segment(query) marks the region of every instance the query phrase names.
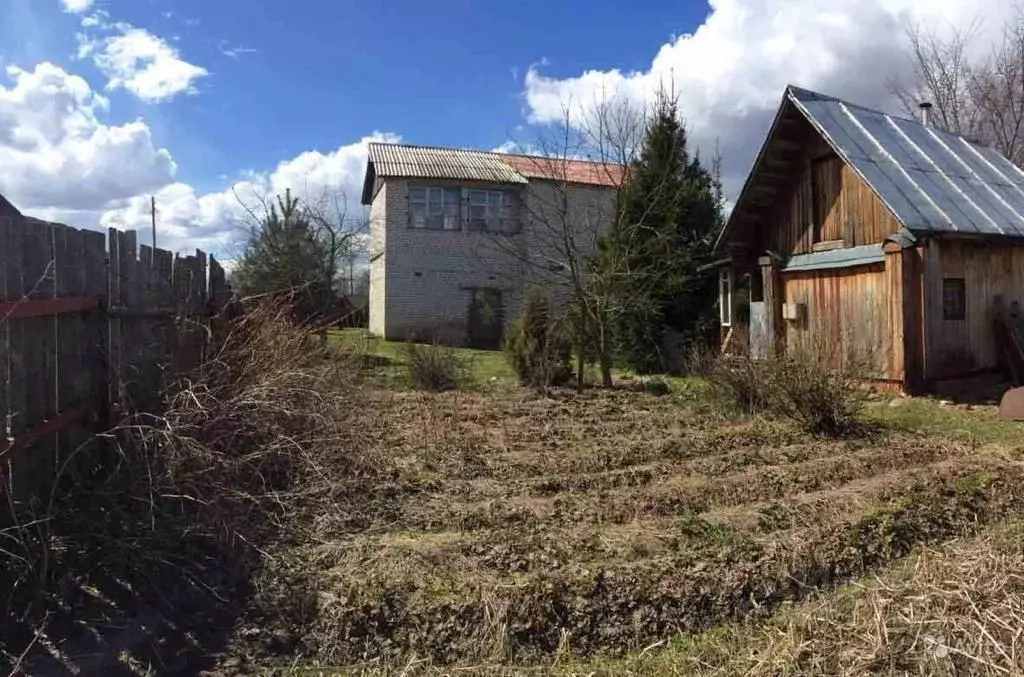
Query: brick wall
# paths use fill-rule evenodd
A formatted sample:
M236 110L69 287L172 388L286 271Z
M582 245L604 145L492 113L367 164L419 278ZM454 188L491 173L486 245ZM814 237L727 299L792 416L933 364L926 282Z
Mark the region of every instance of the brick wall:
M377 184L377 191L371 204L369 216L371 240L369 254L369 301L368 305L369 319L368 329L371 333L381 336L385 334L386 325L385 321L387 309L386 300L386 223L387 185L378 179Z
M415 229L409 227L408 196L410 180L388 178L371 206L371 259L381 250L384 255L371 261L370 330L391 340L414 338L459 344L466 341L468 307L473 289L481 287L501 290L506 322L515 317L526 282L560 285L559 273L551 271L560 257L557 236L563 222L570 220L580 233L577 241L591 247L594 229L608 226L614 194L606 189L572 185L565 193L548 182L535 181L525 188L476 184L471 187L519 191L522 232L506 234ZM466 186L470 184L430 181L418 183L433 186Z

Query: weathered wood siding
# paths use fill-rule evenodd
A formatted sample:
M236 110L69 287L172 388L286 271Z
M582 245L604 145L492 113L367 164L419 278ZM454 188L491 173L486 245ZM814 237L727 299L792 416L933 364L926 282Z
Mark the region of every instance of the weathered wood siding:
M776 208L768 220L769 226L763 249L772 250L784 256L811 251L815 241L843 240L846 247L879 243L900 229L900 224L873 192L850 167L832 153L824 139L816 138L805 146L803 158L789 186L778 199ZM821 222L820 229L815 227L815 205ZM816 185L818 189L816 197L813 190Z
M1024 303L1024 247L951 239L930 241L924 253L925 317L926 344L925 349L925 369L927 378L947 378L1000 367L1001 361L993 324L993 298L1000 294L1007 303L1015 300ZM945 320L943 310L943 282L944 278L963 278L965 291L965 316L963 320Z
M868 377L901 379L894 371L889 344L892 339L889 323L890 310L885 265L881 263L847 269L827 270L782 274L783 303L805 304L805 315L800 320L782 320L787 351L808 350L823 354L837 364L850 360L867 360L870 364Z

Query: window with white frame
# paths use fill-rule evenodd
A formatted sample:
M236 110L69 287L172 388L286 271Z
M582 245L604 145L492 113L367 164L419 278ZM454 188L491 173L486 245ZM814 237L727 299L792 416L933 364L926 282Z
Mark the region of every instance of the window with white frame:
M721 326L726 327L731 326L731 309L732 277L731 270L727 268L722 268L719 272L719 298L720 320Z
M468 229L473 231L508 232L512 230L510 219L510 197L506 192L500 191L470 189L468 193Z
M438 230L459 230L461 226L461 190L456 188L413 187L410 190L409 206L410 226L416 228Z

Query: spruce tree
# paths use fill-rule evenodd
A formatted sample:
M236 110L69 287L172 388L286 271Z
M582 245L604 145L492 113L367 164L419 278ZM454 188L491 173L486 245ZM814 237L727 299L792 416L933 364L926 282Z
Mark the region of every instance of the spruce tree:
M278 196L276 205L271 205L265 217L252 230L242 257L232 279L242 296L272 295L285 299L292 304L294 318L300 322L308 321L325 312L333 299L331 280L326 279L324 262L328 254L306 215L300 207L298 199L291 196L287 190L285 196Z
M706 258L721 220L716 180L701 164L699 157L688 154L686 130L679 118L676 100L663 92L658 97L639 156L630 169L630 181L619 196L615 224L603 243L597 269L603 279L615 278L614 288L619 300L616 325L621 359L640 373L664 372L666 364L662 350L665 327L672 327L692 340L700 333L700 320L707 312L706 288L708 283L697 269Z

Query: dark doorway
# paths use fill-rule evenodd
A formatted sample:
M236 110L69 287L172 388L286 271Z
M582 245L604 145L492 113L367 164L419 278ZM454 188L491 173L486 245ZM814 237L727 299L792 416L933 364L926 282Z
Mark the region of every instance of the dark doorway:
M501 346L504 322L504 310L501 290L485 288L472 289L468 311L468 337L470 346L475 348L490 349L496 349Z

